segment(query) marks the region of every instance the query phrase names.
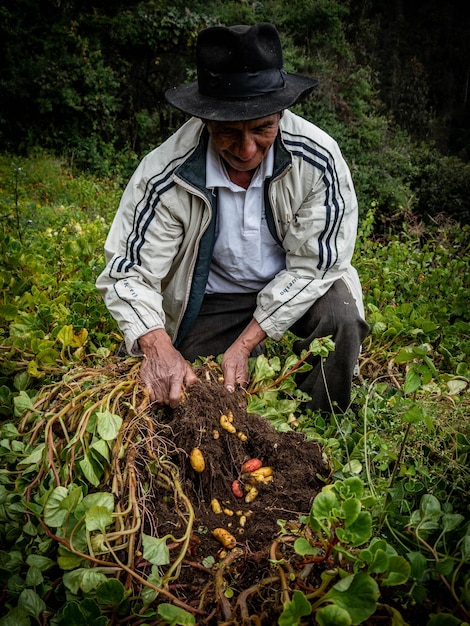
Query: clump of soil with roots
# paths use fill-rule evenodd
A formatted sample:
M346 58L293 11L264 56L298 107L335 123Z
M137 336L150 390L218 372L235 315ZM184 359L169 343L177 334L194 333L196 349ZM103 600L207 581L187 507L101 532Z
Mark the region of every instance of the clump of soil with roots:
M277 432L268 420L261 416L247 413L243 392L228 393L219 379L220 371L213 362L207 363L197 369L199 382L187 389L184 401L175 410L150 406L145 392L139 382L139 362L127 358L92 370L82 369L69 373L60 384L45 387L35 400L35 408L24 416L20 429L34 443L44 433L46 447L45 462L36 479L36 485L65 486L83 481L77 461L85 454L93 439L93 415L106 409L123 420L117 439L112 444L110 463L94 490L114 495L116 520L101 539L102 552L79 553L89 564L111 572L138 598L145 587L157 592L153 607L162 602L171 603L193 613L197 624L274 624L294 589L310 590L316 587L321 571L329 564L321 563L323 557L310 558L297 556L292 546L301 527L301 516L308 514L313 500L323 485L327 471L320 446L294 431ZM153 566L144 558L143 535L165 539L169 553L169 563L160 568L161 578L159 585L149 581ZM242 467L249 459L258 459L263 468L270 468L270 475L265 481L256 483L257 496L246 501L254 483ZM78 553L70 537L46 526L46 533L72 552ZM204 469L196 472L191 461L191 451L198 447L204 459ZM234 541L226 546L213 534L216 529L227 531ZM221 425L222 415L232 427L228 430ZM33 500L35 485L31 485L27 496Z

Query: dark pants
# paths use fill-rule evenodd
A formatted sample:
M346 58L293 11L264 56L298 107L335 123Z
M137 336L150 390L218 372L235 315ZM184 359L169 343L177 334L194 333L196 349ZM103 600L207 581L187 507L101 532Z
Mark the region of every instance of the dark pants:
M313 398L307 407L329 413L333 410L345 411L350 402L352 380L361 345L369 330L369 326L360 316L354 300L343 280L338 280L289 330L299 338L294 344L294 349L297 354L308 348L313 339L330 335L335 343L335 350L331 352L322 365L319 357L311 358L312 370L306 373L298 375L297 382L299 387ZM197 358L211 355L215 357L225 351L237 338L252 318L256 305L256 293L248 294L218 294L206 295L194 326L180 345L179 349L185 358L192 362Z

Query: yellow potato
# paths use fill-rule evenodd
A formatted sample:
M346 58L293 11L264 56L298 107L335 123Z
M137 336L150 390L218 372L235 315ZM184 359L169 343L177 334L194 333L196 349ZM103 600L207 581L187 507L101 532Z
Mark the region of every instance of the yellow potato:
M215 538L221 543L224 548L231 549L236 546L236 541L235 537L224 528L215 528L212 533Z
M192 467L196 472L200 473L204 471L205 467L205 462L203 454L199 448L193 448L190 455L190 463Z
M211 500L211 507L214 514L218 514L222 513L222 508L219 502L216 498L215 498Z
M223 429L230 433L236 433L236 429L230 421L226 414L222 414L220 418L220 424Z
M254 501L258 495L258 493L259 493L257 488L253 486L251 486L247 493L245 497L245 501L246 503L250 503Z

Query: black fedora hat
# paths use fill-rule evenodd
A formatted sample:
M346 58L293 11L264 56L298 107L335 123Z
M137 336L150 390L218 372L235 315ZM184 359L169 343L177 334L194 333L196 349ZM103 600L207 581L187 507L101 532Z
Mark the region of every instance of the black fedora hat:
M309 77L285 72L283 65L283 56L279 35L274 25L264 22L252 26L240 25L229 27L216 26L200 30L196 46L197 81L169 89L164 96L175 107L194 116L213 121L242 121L265 117L289 107L310 93L317 86L318 81Z

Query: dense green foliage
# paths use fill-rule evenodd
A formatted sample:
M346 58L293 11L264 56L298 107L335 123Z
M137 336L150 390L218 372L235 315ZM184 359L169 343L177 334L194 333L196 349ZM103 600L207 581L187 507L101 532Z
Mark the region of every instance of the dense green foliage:
M411 625L464 625L470 612L469 473L470 432L468 423L470 372L470 323L468 308L470 230L450 222L432 229L405 212L388 237L373 235L377 213L372 206L362 221L354 260L363 281L370 336L366 339L352 405L344 415L328 419L304 410L289 369L296 360L290 352L290 339L269 346L269 354L253 363L250 410L265 415L279 431L293 428L322 443L332 480L315 500L306 526L311 530L297 539L293 547L300 556L317 554L308 540L309 532L316 533L340 570L348 561L356 573L339 581L326 574L313 605L297 590L285 605L278 624L294 624L314 610L319 623L361 623L376 610L379 594L384 594ZM92 413L100 394L119 394L125 387L104 367L111 355L118 353L122 338L93 285L103 263L103 241L120 195L120 186L110 179L71 174L59 161L44 157L12 160L2 157L0 203L3 226L0 242L2 251L0 323L0 545L0 579L5 588L1 625L29 626L35 618L53 624L105 624L129 617L144 604L151 624L194 623L184 609L162 602L155 611L149 607L156 594L149 588L132 601L121 582L86 564L64 544L56 554L61 527L70 512L76 512L75 550L86 551L85 525L90 536L107 526L116 514L105 490L91 495L101 485L122 418L103 407ZM84 410L90 422L79 441L72 437L64 450L46 447L47 419L66 430L65 420ZM58 487L52 471L42 474L45 450L63 459L58 471L68 473L69 449L76 455L70 488ZM146 538L145 558L159 568L166 539ZM68 401L62 418L35 408L50 397ZM325 356L332 347L326 340L311 348ZM73 384L86 403L73 401ZM351 599L358 594L363 598L352 610ZM160 584L154 575L149 584ZM24 507L29 511L25 524Z

